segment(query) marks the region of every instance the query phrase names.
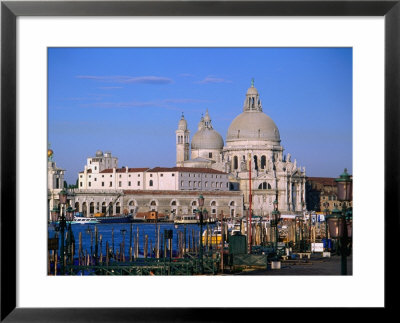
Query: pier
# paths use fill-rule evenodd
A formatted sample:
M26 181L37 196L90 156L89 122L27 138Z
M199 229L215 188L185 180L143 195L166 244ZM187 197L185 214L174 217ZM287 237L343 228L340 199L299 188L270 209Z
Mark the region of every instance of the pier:
M235 222L227 219L221 222L205 225L202 235L199 226L195 224L183 225L175 225L171 223L150 223L71 225L66 224L63 249L61 246L61 235L56 226L49 225L48 275L204 275L237 274L256 271L271 274L286 273L289 267L311 264L317 259L329 263L331 254L325 250L336 251L331 240L325 241L325 225L300 218L282 220L277 227L270 223L266 223L260 218L253 217L252 230L246 230L247 223L244 219ZM251 232L252 240L248 238L247 232ZM60 257L62 251L65 257Z

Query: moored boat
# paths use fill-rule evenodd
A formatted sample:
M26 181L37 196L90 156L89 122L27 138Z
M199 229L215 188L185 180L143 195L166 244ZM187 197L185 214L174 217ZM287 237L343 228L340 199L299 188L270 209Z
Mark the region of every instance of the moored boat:
M85 217L78 216L74 216L73 220L72 220L71 224L96 224L100 222L95 218Z
M198 224L199 222L195 215L182 215L180 216L176 216L174 220L174 224Z
M134 222L134 219L132 214L128 214L128 215L107 216L96 217L95 219L97 219L99 223L105 224L106 223L129 223Z

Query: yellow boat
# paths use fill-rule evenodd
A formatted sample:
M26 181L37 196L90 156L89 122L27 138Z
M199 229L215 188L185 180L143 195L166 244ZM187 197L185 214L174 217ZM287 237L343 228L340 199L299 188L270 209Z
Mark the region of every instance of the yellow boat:
M202 237L203 246L204 245L220 245L221 243L221 230L220 228L216 228L211 231L210 229L207 235L207 230L204 230Z

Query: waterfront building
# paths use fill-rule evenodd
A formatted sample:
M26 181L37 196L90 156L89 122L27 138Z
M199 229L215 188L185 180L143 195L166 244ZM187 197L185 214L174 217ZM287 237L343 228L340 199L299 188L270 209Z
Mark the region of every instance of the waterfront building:
M195 167L203 167L218 170L229 174L230 189L242 192L244 200L244 208L249 209L250 179L251 177L252 207L253 213L257 215L266 215L272 213L274 199L278 200L279 210L288 213L302 213L305 209L305 167L299 167L296 160L292 161L291 154L283 154L284 149L281 145L280 134L275 122L264 112L259 94L252 81L251 87L247 91L242 112L231 123L228 129L225 145L221 135L213 127L210 115L207 109L205 116L200 119L198 130L194 135L191 142L191 159L188 158L189 152L187 122L182 115L178 125L176 146L177 152L176 166Z
M54 206L58 206L58 196L64 186L64 178L65 170L58 167L53 159L53 151L49 147L47 154L48 161L47 162L48 176L47 180L48 200L49 210L52 210Z
M337 196L337 183L334 178L324 177L307 177L306 182L306 190L307 192L306 197L306 201L307 209L311 211L324 212L325 208L324 203L328 204L327 210L328 209L330 213L334 208L341 209L342 207L342 202L338 201ZM350 201L349 206L352 206L352 201Z
M78 174L78 188L69 191L70 203L76 210L86 216L92 216L96 213L121 214L134 213L140 215L153 211L157 211L161 217L165 216L171 219L178 215L193 214L194 210L198 208L197 201L198 197L201 193L205 198L205 207L211 216L215 217L222 212L227 216L237 217L242 215L243 205L243 198L240 191L230 191L228 174L218 170L207 168L183 167L169 167L141 168L118 167L118 157L112 157L111 151L104 153L98 150L95 157L89 157L83 171ZM113 166L111 169L106 166Z

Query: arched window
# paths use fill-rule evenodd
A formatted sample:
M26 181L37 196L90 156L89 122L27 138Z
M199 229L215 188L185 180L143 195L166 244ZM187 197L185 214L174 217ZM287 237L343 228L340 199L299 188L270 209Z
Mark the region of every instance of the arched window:
M230 206L235 206L235 202L233 200L230 204Z
M236 156L234 156L233 161L233 167L235 170L238 169L238 157Z
M129 204L129 206L134 206L135 205L134 201L130 201Z
M102 213L106 213L106 202L103 202L102 205L102 212L101 210Z
M269 183L265 182L259 184L258 189L271 189L271 185Z
M149 182L149 186L153 186L153 180L150 180Z
M171 205L174 206L178 205L177 204L175 200L173 201L172 201Z
M262 156L261 157L261 169L265 169L266 165L266 156L264 155Z
M120 214L121 212L121 207L119 201L116 205L116 214Z
M258 170L258 157L256 156L253 157L254 161L254 164L255 170Z
M84 216L86 217L87 215L87 204L88 203L84 202L82 204L82 211Z
M212 201L210 205L212 206L216 206L216 201Z
M90 205L90 209L89 213L93 214L94 212L94 202L91 202Z
M156 206L156 202L154 201L155 200L151 201L150 205L152 206Z
M193 201L192 204L192 206L197 206L197 202L195 201Z

